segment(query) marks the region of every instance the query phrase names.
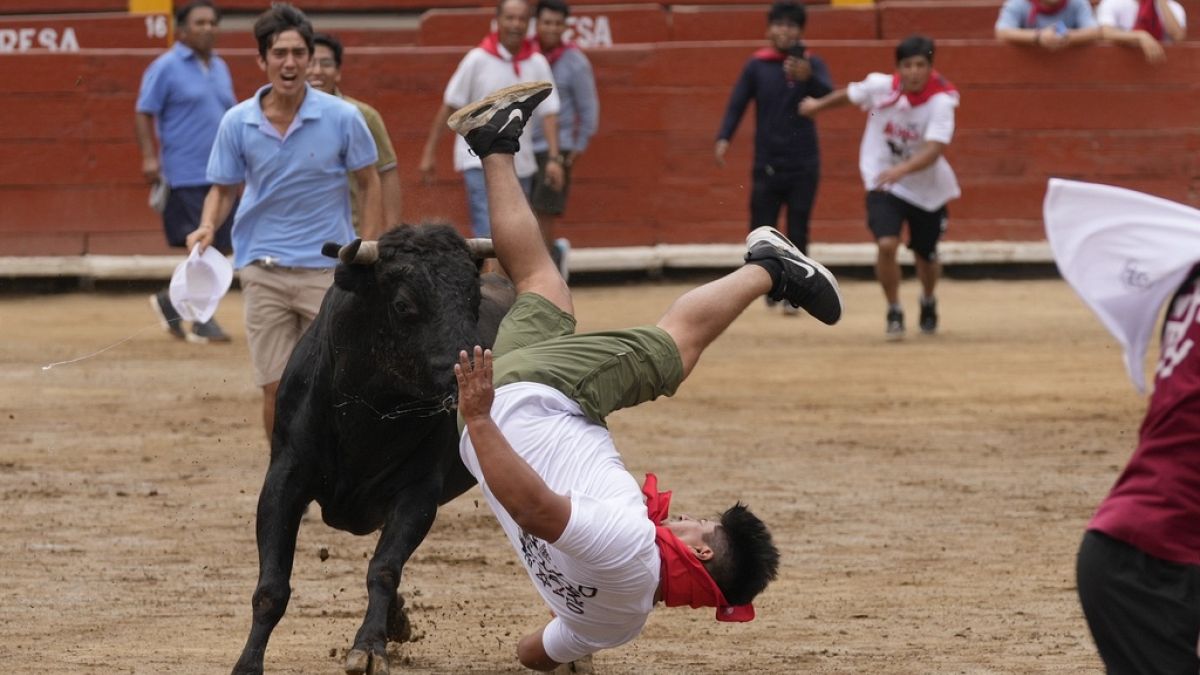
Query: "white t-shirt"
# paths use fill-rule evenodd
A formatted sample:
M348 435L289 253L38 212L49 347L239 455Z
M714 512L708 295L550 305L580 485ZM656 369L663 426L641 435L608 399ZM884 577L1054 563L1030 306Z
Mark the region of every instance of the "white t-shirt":
M523 82L547 81L554 82L551 66L542 54L538 53L519 63L520 75L515 73L511 53L502 45L498 45L498 51L503 56L502 60L477 47L470 50L464 57L448 83L443 98L444 103L453 108L458 109L499 89ZM522 138L521 147L514 160L517 175L522 178L536 174L537 167L532 145L531 126L527 124ZM455 170L460 172L470 169L481 168L481 161L471 153L464 137L456 135L454 149ZM556 91L552 91L549 97L539 104L534 113L535 118L559 113L560 100Z
M463 432L459 451L466 466L477 479L485 497L541 597L556 616L543 632L543 644L549 657L562 664L606 648L613 648L637 637L653 607L659 581L661 561L640 486L624 465L607 429L587 420L577 403L551 387L535 383L519 382L498 388L491 415L513 449L541 476L550 489L571 499L571 515L563 533L553 545L521 530L493 495L483 476L469 433Z
M848 87L849 100L869 113L860 148L860 171L867 191L877 189L876 178L883 171L910 158L928 141L950 144L955 128L954 111L960 101L956 93L939 92L914 108L903 94L894 105L880 107L892 98L892 74L872 73L860 82L851 83ZM944 156L939 156L935 163L925 169L909 174L883 189L926 211L936 211L961 193L954 173Z
M1125 30L1132 30L1137 18L1139 7L1139 0L1101 0L1096 9L1097 21L1102 26L1110 26ZM1174 0L1168 0L1168 6L1181 27L1186 27L1186 14L1182 5ZM1164 35L1164 42L1170 42L1169 38Z

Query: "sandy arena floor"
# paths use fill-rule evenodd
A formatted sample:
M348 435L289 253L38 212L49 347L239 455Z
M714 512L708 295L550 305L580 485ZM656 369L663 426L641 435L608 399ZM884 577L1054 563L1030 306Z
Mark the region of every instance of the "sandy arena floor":
M947 281L941 291L943 330L938 337L883 343L883 302L874 282L846 282L848 316L835 328L780 316L757 304L712 348L676 398L617 413L610 424L633 474L654 471L675 496L675 510L708 515L741 497L770 524L784 556L781 578L757 602L759 618L751 624L717 624L708 610L659 610L637 642L596 657L597 673L966 673L1097 672L1100 667L1075 599L1074 556L1084 525L1133 448L1144 404L1124 375L1117 345L1063 282L1049 281ZM230 295L217 316L236 339L230 346L198 346L170 340L154 325L143 294L94 293L0 298L0 662L41 673L228 673L247 635L257 564L253 527L255 500L268 460L245 346L239 294ZM444 509L401 582L420 640L392 649L393 671L416 673L516 673L515 640L547 615L475 489ZM272 673L337 673L365 609L365 571L375 537L352 537L310 518L301 529L290 606L270 645L266 668ZM578 310L584 330L652 322L684 285L644 284L577 289ZM133 334L133 339L89 360L44 371L40 366L93 352ZM915 286L909 280L903 292L915 325Z

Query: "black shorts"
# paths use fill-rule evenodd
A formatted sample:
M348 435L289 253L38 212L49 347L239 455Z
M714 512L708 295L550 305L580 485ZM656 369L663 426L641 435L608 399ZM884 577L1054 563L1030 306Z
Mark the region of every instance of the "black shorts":
M1077 586L1082 608L1096 645L1109 673L1195 674L1200 671L1200 659L1197 655L1197 643L1200 636L1200 566L1175 563L1149 555L1134 547L1095 530L1089 530L1084 536L1077 556Z
M938 241L946 229L948 218L948 209L944 205L936 211L926 211L888 192L882 191L869 191L866 196L866 205L869 228L876 240L887 237L899 237L904 221L909 223L909 247L916 255L926 260L936 260L936 249Z
M167 244L174 247L186 247L186 239L199 225L205 199L211 186L171 187L162 215ZM232 251L231 240L231 227L237 207L236 201L228 217L215 234L213 244L218 250L227 255Z
M545 184L545 169L549 156L547 152L535 153L538 169L535 175L530 201L532 209L536 212L551 215L561 215L564 211L571 180L571 167L563 163L563 185L561 190L554 190Z

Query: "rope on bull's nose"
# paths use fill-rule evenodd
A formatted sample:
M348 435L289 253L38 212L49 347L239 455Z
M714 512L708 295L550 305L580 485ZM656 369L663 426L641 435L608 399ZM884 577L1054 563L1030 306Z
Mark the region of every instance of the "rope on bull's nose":
M438 400L428 399L424 401L415 401L409 404L399 406L388 411L380 411L367 401L358 396L348 396L343 392L344 401L334 404L334 408L341 408L353 404L359 404L368 408L381 420L394 420L406 417L431 417L448 412L454 409L447 407L447 400L454 400L452 395Z

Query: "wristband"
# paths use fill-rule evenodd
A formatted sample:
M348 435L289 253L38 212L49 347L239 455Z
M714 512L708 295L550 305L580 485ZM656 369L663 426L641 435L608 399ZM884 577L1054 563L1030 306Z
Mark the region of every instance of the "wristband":
M547 158L552 162L557 163L561 165L565 164L565 158L560 154Z

